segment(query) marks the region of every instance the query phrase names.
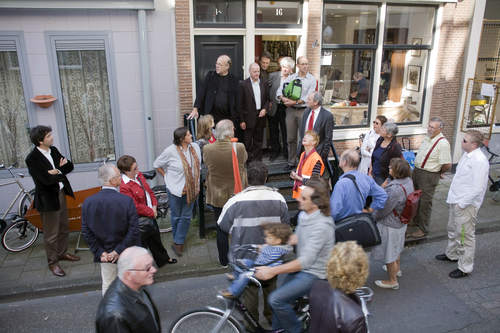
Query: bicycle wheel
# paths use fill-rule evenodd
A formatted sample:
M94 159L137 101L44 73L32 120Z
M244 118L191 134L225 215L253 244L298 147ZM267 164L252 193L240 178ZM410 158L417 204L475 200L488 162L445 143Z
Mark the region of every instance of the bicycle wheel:
M221 310L210 309L206 309L194 310L181 315L171 326L169 332L174 333L212 332L212 331L222 319L224 314ZM244 332L240 324L230 315L217 333L235 333Z
M33 189L27 193L26 193L22 196L20 202L19 200L18 214L20 217L24 217L24 216L30 207L33 201L34 197L35 190Z
M163 189L155 190L156 186L154 189L154 194L158 202L157 211L157 222L161 233L162 232L172 232L171 219L170 221L169 206L168 196L167 191Z
M20 219L11 224L2 235L2 245L7 251L14 252L19 252L24 250L33 244L37 238L39 233L39 229L33 225L27 220L23 219Z

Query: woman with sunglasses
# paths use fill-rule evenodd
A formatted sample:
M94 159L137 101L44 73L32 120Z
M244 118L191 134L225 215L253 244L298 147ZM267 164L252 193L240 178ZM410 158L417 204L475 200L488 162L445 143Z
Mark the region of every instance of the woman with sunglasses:
M365 174L368 174L368 171L371 164L371 159L372 153L377 141L380 136L380 132L381 126L385 124L388 119L384 116L379 114L373 122L373 127L365 136L363 140L362 144L360 148L361 156L361 161L358 167L358 171Z

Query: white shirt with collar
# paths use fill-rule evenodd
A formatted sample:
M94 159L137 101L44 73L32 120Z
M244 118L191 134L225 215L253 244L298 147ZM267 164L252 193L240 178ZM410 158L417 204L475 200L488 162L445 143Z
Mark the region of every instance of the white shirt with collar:
M119 192L119 189L116 187L103 185L101 189L103 190L105 189L109 189Z
M319 107L315 109L314 108L313 130L314 128L314 126L318 118L319 114L321 110L321 106L318 106ZM310 117L311 117L313 113L311 112L310 112L305 124L305 129L304 133L308 130L309 120L310 122ZM317 134L319 134L318 132Z
M38 145L37 148L50 163L54 169L58 170L58 171L61 175L61 171L57 169L56 168L52 157L50 153L50 148L46 151L41 148ZM63 190L64 184L61 182L59 182L60 191L62 188Z
M135 182L136 183L143 188L146 195L147 206L152 209L153 208L151 198L149 194L146 190L146 189L142 187L141 183L138 181L137 177L134 179L129 178L127 175L123 174L122 175L122 179L125 184L126 184L131 181Z
M487 188L489 169L489 162L479 147L471 152L463 154L457 166L456 172L451 184L446 202L449 204L456 204L463 209L469 205L473 205L478 209L481 205Z
M252 86L254 97L255 98L256 110L260 110L261 108L261 100L260 83L260 79L256 81L254 81L251 79L250 79Z

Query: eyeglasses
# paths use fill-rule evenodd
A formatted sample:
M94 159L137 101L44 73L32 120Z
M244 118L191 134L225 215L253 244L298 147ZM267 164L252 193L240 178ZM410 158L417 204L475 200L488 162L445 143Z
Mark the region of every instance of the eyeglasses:
M380 122L374 121L373 120L373 124L381 125L380 124Z
M143 269L128 269L128 271L144 271L148 272L152 270L153 268L156 269L157 269L157 266L154 264L150 266Z

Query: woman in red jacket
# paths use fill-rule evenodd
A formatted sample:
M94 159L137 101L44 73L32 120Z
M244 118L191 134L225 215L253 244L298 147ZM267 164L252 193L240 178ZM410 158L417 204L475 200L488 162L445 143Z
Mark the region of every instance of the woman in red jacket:
M134 157L127 155L123 155L117 162L117 167L122 173L122 179L120 187L120 193L124 194L132 198L135 204L139 219L148 217L151 221L144 221L151 226L145 230L140 226L141 232L141 241L142 245L150 250L152 254L157 266L161 267L166 264L175 264L177 260L169 257L168 253L162 243L158 226L156 221L157 211L157 200L143 175L138 171L138 167Z

